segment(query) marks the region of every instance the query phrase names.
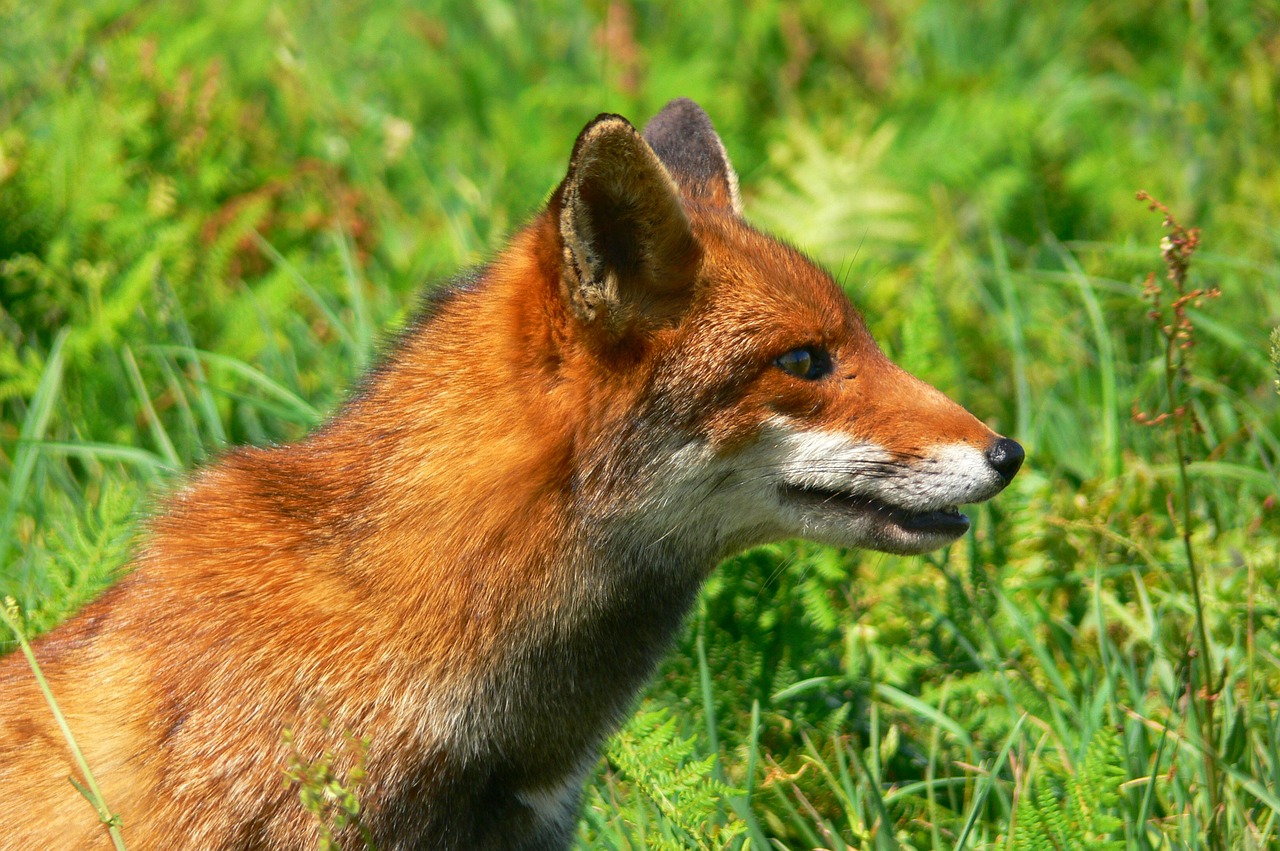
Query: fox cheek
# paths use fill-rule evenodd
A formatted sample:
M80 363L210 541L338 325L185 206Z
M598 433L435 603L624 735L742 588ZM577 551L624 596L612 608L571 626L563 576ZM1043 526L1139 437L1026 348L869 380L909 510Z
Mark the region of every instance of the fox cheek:
M819 418L830 409L833 393L826 387L800 387L798 388L787 388L787 392L778 394L769 406L770 412L785 418L814 420Z

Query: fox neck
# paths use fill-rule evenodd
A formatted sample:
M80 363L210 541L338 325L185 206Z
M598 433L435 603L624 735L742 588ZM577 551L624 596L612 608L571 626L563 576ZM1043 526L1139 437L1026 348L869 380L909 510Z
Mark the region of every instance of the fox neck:
M466 718L464 740L446 731L439 746L462 750L459 759L483 765L494 754L502 754L504 783L531 788L554 785L592 762L604 738L620 723L677 634L715 557L708 551L690 551L676 538L656 542L636 533L629 519L598 514L561 482L518 476L519 489L506 488L497 496L477 496L475 506L492 499L502 511L477 510L465 527L433 527L432 515L442 519L457 515L421 510L383 521L398 531L368 535L352 550L353 560L380 589L377 598L396 610L400 634L414 635L419 676L428 689L447 692L451 717ZM481 479L471 484L481 495L499 484Z
M720 559L719 548L684 529L667 528L645 516L643 494L613 495L618 479L634 477L636 470L599 467L593 460L575 457L575 434L518 436L507 429L495 436L474 428L470 438L478 455L491 449L507 458L450 457L439 450L424 469L449 471L447 488L436 473L407 470L417 459L393 460L397 454L417 455L416 448L388 446L386 441L370 441L366 465L402 467L398 484L383 492L383 481L371 481L351 495L346 531L329 546L364 587L383 599L396 601L408 624L420 621L425 631L446 627L456 642L461 624L469 649L492 652L510 640L532 640L542 630L555 643L573 642L577 631L621 654L631 645L659 654L679 625L705 576ZM517 449L538 442L542 457ZM331 466L351 468L349 459Z
M645 495L627 490L626 481L642 480L644 436L628 433L627 419L607 410L616 399L573 395L572 382L559 383L544 365L548 340L530 339L546 330L524 330L531 310L508 291L503 278L488 277L477 292L461 293L405 342L392 367L374 376L365 393L308 443L308 470L323 483L313 491L332 508L316 510L317 527L337 528L325 548L379 608L395 610L399 634L412 633L428 678L438 681L450 671L469 671L470 705L523 708L531 726L545 717L547 726L525 740L576 750L591 746L618 720L671 641L720 552L686 534L661 535L635 519ZM494 338L479 332L498 325L517 331L463 357L459 341ZM443 370L444 363L468 363L466 372ZM555 283L547 282L548 297L558 297Z

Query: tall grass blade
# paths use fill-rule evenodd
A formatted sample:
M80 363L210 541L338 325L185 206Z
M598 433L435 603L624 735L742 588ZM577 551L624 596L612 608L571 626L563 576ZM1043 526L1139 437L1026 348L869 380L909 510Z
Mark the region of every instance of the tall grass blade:
M8 556L14 542L14 521L28 495L27 491L39 457L38 444L45 434L53 415L62 382L64 361L64 348L71 331L64 328L54 339L38 386L28 406L21 426L19 443L14 452L4 516L0 526L0 566L7 564Z

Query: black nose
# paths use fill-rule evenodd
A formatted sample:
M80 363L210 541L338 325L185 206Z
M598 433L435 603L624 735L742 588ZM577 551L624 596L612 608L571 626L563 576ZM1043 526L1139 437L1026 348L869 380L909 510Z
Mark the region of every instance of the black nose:
M1008 438L1000 437L987 450L986 455L989 462L1006 483L1010 482L1020 468L1025 458L1025 453L1020 444Z

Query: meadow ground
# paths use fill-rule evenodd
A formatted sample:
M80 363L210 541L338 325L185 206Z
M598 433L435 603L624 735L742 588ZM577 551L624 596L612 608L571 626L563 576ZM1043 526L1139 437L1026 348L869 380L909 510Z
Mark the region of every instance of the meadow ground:
M598 111L618 111L641 123L672 96L692 96L710 111L741 174L748 218L811 251L844 283L887 352L1028 448L1026 469L997 501L973 512L975 532L943 554L907 559L789 544L759 549L721 566L657 681L597 769L585 798L582 848L1268 848L1280 846L1280 411L1270 333L1280 320L1280 10L1273 3L883 0L869 3L357 2L230 0L181 4L0 0L0 593L16 598L31 631L47 629L100 591L126 559L138 515L184 472L234 443L290 440L321 420L428 286L486 258L561 178L574 135ZM1169 229L1136 191L1163 201L1189 233Z

